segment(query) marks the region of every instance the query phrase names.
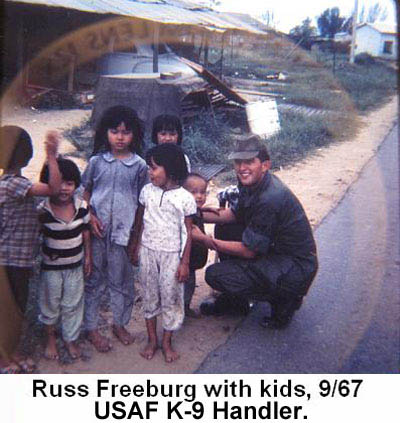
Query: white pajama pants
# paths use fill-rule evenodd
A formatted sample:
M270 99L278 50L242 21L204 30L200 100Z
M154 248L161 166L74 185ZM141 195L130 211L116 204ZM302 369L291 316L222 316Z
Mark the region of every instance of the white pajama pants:
M39 301L40 313L39 320L46 325L55 325L61 317L62 336L65 342L71 342L78 338L83 318L84 302L84 278L82 265L78 267L62 270L42 270L40 279L39 290Z
M184 284L177 281L176 274L180 261L180 256L179 252L172 252L156 251L149 249L145 246L141 246L139 255L140 263L139 277L142 287L144 314L145 319L150 319L161 314L164 330L173 331L179 329L183 322L184 318Z

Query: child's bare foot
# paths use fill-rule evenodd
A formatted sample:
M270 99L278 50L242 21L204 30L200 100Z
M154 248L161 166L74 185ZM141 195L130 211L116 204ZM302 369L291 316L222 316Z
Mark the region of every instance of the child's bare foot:
M19 352L17 352L13 354L12 358L12 362L13 362L20 368L20 372L29 374L33 373L36 369L37 368L36 364L33 360L33 359L24 355Z
M16 363L12 361L1 360L1 357L0 360L0 374L20 374L22 371L21 367Z
M177 360L180 356L179 353L174 350L170 344L163 344L162 349L165 360L168 363L170 363Z
M114 334L119 340L123 345L128 345L134 342L134 337L122 326L113 325L112 329Z
M105 337L101 335L98 331L99 330L95 330L91 331L88 331L87 336L88 340L92 343L98 352L103 352L103 353L107 352L111 350L112 346L108 338Z
M80 349L78 345L77 345L75 341L70 341L72 342L65 342L65 345L70 356L73 360L75 360L81 357L82 354Z
M195 318L200 318L201 316L198 312L189 307L185 307L185 315L186 317Z
M45 358L49 359L50 360L58 360L59 358L59 354L58 349L56 343L56 339L55 335L50 335L49 334L47 343L44 354Z
M148 360L151 360L154 356L158 348L158 347L157 343L148 342L148 343L145 348L141 351L140 350L140 355L144 358Z

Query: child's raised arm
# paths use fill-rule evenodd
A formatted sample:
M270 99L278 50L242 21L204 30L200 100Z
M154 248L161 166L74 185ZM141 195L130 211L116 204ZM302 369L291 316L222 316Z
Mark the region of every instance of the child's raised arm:
M58 166L57 159L57 153L59 142L59 134L55 131L48 131L46 135L45 146L46 153L47 159L47 163L49 171L49 180L48 184L39 182L40 183L34 183L28 192L28 196L50 196L58 193L61 187L61 183L62 177Z

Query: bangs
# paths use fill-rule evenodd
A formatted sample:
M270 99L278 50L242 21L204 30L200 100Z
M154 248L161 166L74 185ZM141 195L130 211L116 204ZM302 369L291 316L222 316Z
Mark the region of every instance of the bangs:
M178 133L178 129L174 123L170 122L165 122L159 127L158 132L164 131L173 132L174 132Z

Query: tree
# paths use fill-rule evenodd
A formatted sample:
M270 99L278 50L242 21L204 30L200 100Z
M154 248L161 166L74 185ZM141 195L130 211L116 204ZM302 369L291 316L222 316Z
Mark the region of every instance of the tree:
M204 5L210 8L221 5L221 1L219 0L200 0L199 3Z
M383 8L378 2L368 8L367 11L364 4L358 14L358 18L357 23L374 23L378 21L385 21L388 15L387 7ZM352 32L353 20L353 16L351 16L345 20L342 30L348 32L350 35Z
M295 42L300 44L303 48L310 49L311 47L311 38L316 35L317 31L315 27L311 25L311 20L308 16L302 23L302 24L297 26L293 28L289 31L289 37L295 41Z
M347 32L348 34L352 34L353 22L353 16L351 16L347 18L344 23L342 29L343 32Z
M326 37L333 39L335 34L341 31L343 28L344 23L346 19L345 17L341 17L339 8L335 7L330 9L326 9L317 19L318 28L321 36Z
M379 3L374 3L376 4L372 5L366 11L365 5L363 5L359 13L358 18L358 22L361 23L367 22L368 23L373 23L379 21L385 21L388 15L388 11L386 7L382 7Z
M384 8L378 3L373 4L368 10L367 19L366 17L366 22L371 23L373 23L377 21L385 21L388 15L388 12L386 7Z
M276 23L275 20L273 11L267 10L261 14L261 20L270 28L274 28Z

